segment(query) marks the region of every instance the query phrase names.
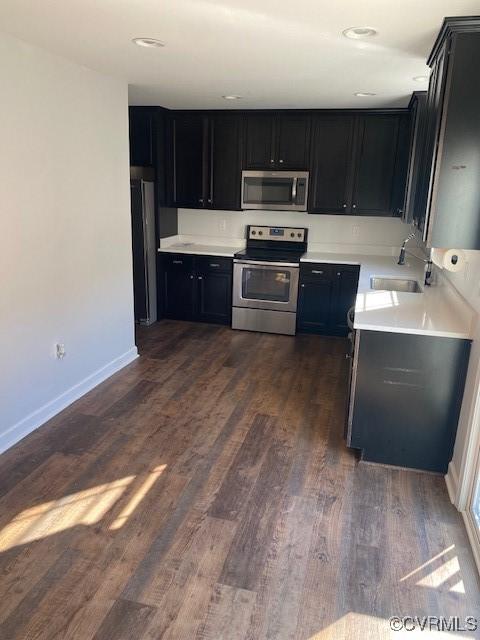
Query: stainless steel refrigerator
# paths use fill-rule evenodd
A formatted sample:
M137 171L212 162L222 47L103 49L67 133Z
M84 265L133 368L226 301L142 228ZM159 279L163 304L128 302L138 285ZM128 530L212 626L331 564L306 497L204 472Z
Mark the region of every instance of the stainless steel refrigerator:
M148 326L157 320L156 260L155 208L154 203L154 182L141 179L131 179L131 209L132 231L133 267L134 293L134 303L135 321Z

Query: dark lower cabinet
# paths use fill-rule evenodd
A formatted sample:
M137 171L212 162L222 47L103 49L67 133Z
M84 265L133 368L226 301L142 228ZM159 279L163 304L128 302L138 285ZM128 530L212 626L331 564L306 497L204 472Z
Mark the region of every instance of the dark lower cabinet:
M350 407L347 428L347 445L362 450L362 460L412 468L446 473L452 456L468 364L470 349L470 341L460 339L370 331L356 331L350 398Z
M232 287L232 259L223 257L209 256L196 256L180 254L162 254L162 265L161 272L163 288L161 304L163 317L174 319L202 321L212 323L229 325L231 321Z
M198 280L198 319L207 322L223 324L230 324L231 314L232 280L231 272L203 271L197 276Z
M343 265L337 266L334 265L332 274L333 286L333 293L330 317L330 325L335 332L341 335L346 335L349 329L347 319L348 312L355 304L358 286L359 272L359 267L354 265L348 266Z
M194 261L192 256L184 255L169 254L163 260L163 300L158 302L163 302L163 316L169 318L175 319L190 320L194 318L195 296L196 281L194 270Z
M330 269L322 265L310 265L306 268L301 268L300 276L299 293L297 313L297 330L301 332L322 333L327 333L330 325L330 311L332 300L332 281Z
M358 285L359 267L354 265L341 265L317 263L302 263L300 267L300 279L297 315L297 330L301 332L316 333L328 335L346 335L348 331L347 316L348 311L355 303L356 294Z

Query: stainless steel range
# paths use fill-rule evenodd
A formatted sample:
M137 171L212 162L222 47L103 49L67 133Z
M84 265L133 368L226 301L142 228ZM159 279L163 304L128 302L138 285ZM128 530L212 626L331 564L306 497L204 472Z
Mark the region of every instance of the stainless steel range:
M246 249L235 254L234 259L232 328L247 330L294 335L296 330L296 319L300 258L306 252L308 228L258 226L248 225Z

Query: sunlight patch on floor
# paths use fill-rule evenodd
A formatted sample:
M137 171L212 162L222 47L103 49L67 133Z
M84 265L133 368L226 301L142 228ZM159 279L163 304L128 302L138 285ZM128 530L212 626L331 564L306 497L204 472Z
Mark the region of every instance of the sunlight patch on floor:
M77 525L92 525L99 522L121 496L135 478L135 475L93 487L25 510L16 516L0 533L0 551L5 551L15 546L26 544L63 531Z
M407 580L427 567L444 556L455 548L453 544L447 548L413 570L400 579L400 582Z
M465 595L465 587L462 579L460 581L453 585L450 589L450 591L464 595Z
M455 632L433 630L416 628L412 630L395 630L391 629L389 619L382 618L355 612L349 612L325 628L311 636L307 640L355 640L371 638L377 640L424 640L427 638L434 638L437 640L451 640L460 636ZM474 636L469 632L462 632L461 637L470 639Z
M460 568L457 556L442 563L442 565L438 567L416 582L417 586L436 588L440 587L444 583L460 572Z
M119 530L126 522L158 479L165 469L167 465L160 465L150 472L147 478L135 492L129 501L109 528L112 530Z

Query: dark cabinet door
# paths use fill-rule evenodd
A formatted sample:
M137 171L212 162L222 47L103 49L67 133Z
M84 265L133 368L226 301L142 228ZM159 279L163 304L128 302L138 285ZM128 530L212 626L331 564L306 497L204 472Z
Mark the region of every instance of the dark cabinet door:
M210 161L209 194L207 200L207 208L234 210L240 209L241 171L242 147L242 129L243 121L241 116L231 114L223 115L214 115L210 120Z
M335 265L332 272L333 286L332 300L330 320L330 325L333 334L346 335L348 332L347 314L351 307L355 305L356 296L358 285L359 267L355 266L351 266Z
M353 166L353 144L354 118L350 116L320 116L313 119L313 145L311 153L311 165L309 196L309 213L324 213L339 214L351 212L351 186Z
M357 126L357 151L355 161L356 167L352 203L352 213L361 215L378 216L393 215L394 202L395 174L399 126L399 117L387 115L360 116Z
M275 130L276 146L274 160L276 169L308 169L309 165L310 133L310 117L301 115L279 115L276 121Z
M416 213L415 224L423 234L423 239L426 240L428 210L430 202L430 195L432 184L432 175L434 168L441 117L444 92L444 82L446 55L444 46L439 52L430 77L426 106L426 125L424 151L422 162L423 170L419 180L419 186L415 203Z
M205 204L207 185L208 161L206 140L207 134L207 123L205 117L194 114L179 114L172 117L170 124L171 153L170 157L171 165L171 205L177 207L202 208Z
M330 312L332 300L332 281L330 268L323 265L317 265L313 264L301 269L297 317L297 327L299 331L318 333L327 333L330 321Z
M416 212L415 201L417 196L417 192L420 187L420 180L423 170L423 150L425 138L426 114L426 92L414 92L410 105L411 129L408 166L406 184L402 221L409 224L415 220L416 216Z
M245 133L246 137L244 165L246 169L271 169L275 164L275 143L274 139L275 129L275 115L255 114L257 115L248 115L246 119L246 128Z
M195 306L196 281L193 271L193 261L190 256L179 256L169 256L165 259L163 273L164 279L163 286L164 306L164 317L175 319L193 319Z
M197 276L198 295L197 296L197 314L199 320L208 322L224 324L230 324L231 319L232 291L232 274L228 272L220 272L213 270L201 271Z
M129 128L130 150L130 166L153 166L154 162L153 141L153 113L152 109L145 107L129 107Z
M351 433L351 445L362 450L362 459L367 461L446 473L453 450L469 358L470 342L453 338L402 334L361 330L357 340L357 370L353 392L354 396ZM435 385L430 381L435 371Z

